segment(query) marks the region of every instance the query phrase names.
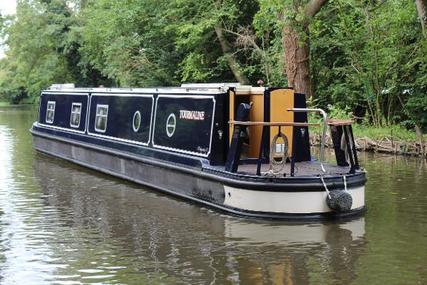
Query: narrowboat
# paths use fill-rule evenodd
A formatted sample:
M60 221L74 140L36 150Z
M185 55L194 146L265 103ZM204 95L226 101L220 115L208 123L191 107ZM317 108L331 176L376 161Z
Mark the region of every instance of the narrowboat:
M158 88L76 88L71 84L56 84L41 92L38 120L31 127L34 148L40 152L57 157L167 193L175 195L227 213L241 216L274 219L324 219L350 217L362 214L365 208L365 192L366 174L359 164L350 120L329 120L324 110L307 108L305 95L294 92L292 88L266 88L224 83L220 84L184 84L180 87ZM321 143L319 159L312 157L308 131L313 127L321 128ZM324 143L328 128L333 141L336 163L326 163L324 156ZM320 113L321 123L309 123L306 116L310 112Z

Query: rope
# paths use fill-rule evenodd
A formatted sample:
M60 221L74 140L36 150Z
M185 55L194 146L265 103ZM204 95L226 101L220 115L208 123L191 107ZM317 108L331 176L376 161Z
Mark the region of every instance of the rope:
M347 188L347 184L346 177L347 176L343 175L344 186L344 190L348 192Z
M331 199L330 193L325 182L322 175L321 177L320 175L320 180L321 180L326 192L327 192L328 198Z
M286 160L288 156L288 141L287 137L283 133L279 131L279 133L274 136L271 143L270 147L270 151L269 160L270 160L269 169L267 172L261 173L264 175L270 175L275 176L281 173L281 172L284 168ZM276 151L277 141L279 137L282 138L283 142L283 151L279 152ZM280 155L281 160L277 161L275 158L278 156L276 155Z

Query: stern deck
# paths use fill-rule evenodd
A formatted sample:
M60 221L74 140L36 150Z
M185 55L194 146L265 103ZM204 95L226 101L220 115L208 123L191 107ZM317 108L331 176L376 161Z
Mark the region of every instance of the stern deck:
M339 166L326 163L323 163L324 168L325 172L322 171L320 161L305 161L295 163L294 177L306 177L308 176L315 177L319 175L336 175L340 176L344 175L349 174L350 170L350 166ZM237 174L248 175L256 175L257 169L257 164L240 164L238 168ZM279 172L274 175L276 177L290 177L291 167L291 163L285 163L284 167ZM261 175L267 175L270 168L270 164L266 163L261 165ZM220 172L225 172L225 166L209 166L204 168Z

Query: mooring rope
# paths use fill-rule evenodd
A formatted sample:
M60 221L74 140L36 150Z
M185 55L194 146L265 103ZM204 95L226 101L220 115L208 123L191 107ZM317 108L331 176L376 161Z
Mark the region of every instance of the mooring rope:
M318 176L320 177L320 181L321 180L326 192L327 192L328 198L331 199L330 193L325 182L323 178L323 176Z
M343 175L344 186L344 190L348 192L347 188L347 184L346 177L347 176Z

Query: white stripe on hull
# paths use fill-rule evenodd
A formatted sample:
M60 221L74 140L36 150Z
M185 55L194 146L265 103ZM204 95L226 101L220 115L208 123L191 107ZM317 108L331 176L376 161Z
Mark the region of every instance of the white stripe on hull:
M319 192L306 192L302 191L294 192L277 192L257 190L250 190L242 189L226 186L224 186L225 190L225 199L224 204L228 206L245 210L265 212L299 214L322 213L331 212L332 210L326 205L326 197L327 195L325 191ZM364 198L365 186L360 186L362 187L350 188L348 190L353 199L352 210L360 208L364 206Z

